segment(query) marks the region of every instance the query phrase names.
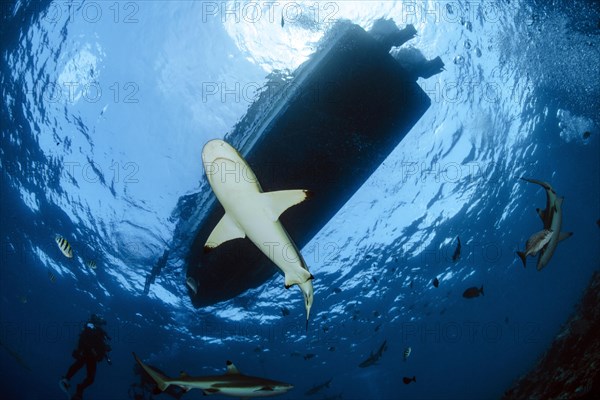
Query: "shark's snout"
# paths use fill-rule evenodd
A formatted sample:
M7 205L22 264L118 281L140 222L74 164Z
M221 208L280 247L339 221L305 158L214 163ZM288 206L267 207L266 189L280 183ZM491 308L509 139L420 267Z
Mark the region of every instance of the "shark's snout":
M205 164L214 162L218 158L232 159L238 153L231 146L224 141L219 139L214 139L206 143L203 149L202 154L202 159Z

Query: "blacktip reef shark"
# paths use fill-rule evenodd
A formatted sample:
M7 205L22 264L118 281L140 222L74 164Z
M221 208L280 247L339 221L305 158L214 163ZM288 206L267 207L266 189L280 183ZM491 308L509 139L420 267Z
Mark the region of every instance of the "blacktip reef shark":
M148 374L154 380L161 391L166 390L169 386L174 385L183 388L186 392L192 389L201 389L205 395L219 394L228 396L245 398L258 397L267 397L279 395L285 393L293 388L291 384L258 377L249 376L241 374L231 361L227 361L227 370L225 374L213 376L192 377L182 372L180 377L176 378L172 378L168 377L142 362L135 353L132 353L136 361Z
M545 188L547 201L545 210L535 209L543 222L544 229L552 231L550 238L546 245L541 249L537 264L537 270L540 271L548 264L559 242L572 236L574 232L561 232L562 224L562 209L563 197L558 197L551 185L546 182L522 177L521 179L531 183L537 184Z
M279 220L280 215L289 208L304 201L311 196L308 190L286 190L264 193L255 174L237 150L224 141L216 139L206 143L202 152L202 157L207 179L217 198L225 210L225 214L208 237L205 246L205 251L209 251L223 243L234 239L247 237L274 263L284 272L286 289L297 284L304 295L307 327L313 299L312 277L303 258Z

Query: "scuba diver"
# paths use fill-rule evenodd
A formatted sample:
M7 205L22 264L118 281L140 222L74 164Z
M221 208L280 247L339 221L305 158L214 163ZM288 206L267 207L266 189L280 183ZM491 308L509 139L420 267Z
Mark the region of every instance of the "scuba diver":
M108 365L112 365L109 355L111 348L107 341L112 340L102 328L103 325L106 325L106 321L97 315L93 313L89 320L85 325L79 337L78 347L73 351L72 355L76 360L70 367L66 375L60 380L59 385L63 391L69 395L70 379L85 365L87 370L87 374L85 378L76 388L76 393L69 399L74 400L81 400L83 395L83 391L94 382L97 363L106 358Z

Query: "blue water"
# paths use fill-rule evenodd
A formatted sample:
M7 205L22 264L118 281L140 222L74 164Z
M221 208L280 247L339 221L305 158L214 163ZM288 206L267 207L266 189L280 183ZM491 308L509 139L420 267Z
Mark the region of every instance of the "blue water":
M219 374L231 358L242 372L292 383L296 388L280 398L301 398L310 387L332 378L331 386L312 398L482 399L497 398L542 355L574 307L593 271L599 267L600 151L599 7L585 0L565 5L523 0L499 3L453 2L406 3L400 2L257 3L166 1L3 2L0 29L2 110L1 115L1 181L0 358L3 399L63 399L56 381L66 372L83 322L94 312L104 315L111 338L113 366L100 363L94 384L85 393L85 399L129 399L136 377L131 351L173 376L184 370L193 375ZM304 333L304 310L298 290L284 291L280 275L230 301L194 310L185 287L185 258L203 212L196 204L177 202L183 196L209 192L201 163L201 150L206 140L224 137L242 117L271 72L292 72L317 49L320 38L336 20L347 19L367 29L380 17L393 18L400 27L412 22L419 36L391 54L397 58L417 47L427 58L442 57L447 67L441 74L418 82L432 99L432 106L370 179L302 251L314 276L315 298L310 329ZM548 181L564 199L564 229L575 235L559 245L548 267L536 272L533 259L525 270L514 253L540 225L535 209L546 204L543 189L519 180L520 175ZM145 278L165 249L171 250L168 262L147 296L142 294ZM365 369L357 367L387 339L388 349L377 364ZM69 239L76 257L66 260L53 241L57 233ZM485 286L485 296L466 301L461 294L469 286ZM450 262L457 234L463 243L461 260ZM417 383L400 384L403 376L417 376ZM405 347L413 347L409 361L401 362ZM84 265L89 259L98 262L95 272ZM435 276L441 281L437 289L430 284ZM195 390L184 397L199 398Z

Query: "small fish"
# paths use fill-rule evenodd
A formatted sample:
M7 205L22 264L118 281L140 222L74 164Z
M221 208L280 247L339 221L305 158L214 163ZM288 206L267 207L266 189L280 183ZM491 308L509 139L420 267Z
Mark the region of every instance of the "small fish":
M465 290L463 294L463 297L468 299L472 298L479 297L479 295L484 295L483 286L479 288L475 287L471 287Z
M598 226L599 228L600 226L600 220L599 218L596 222Z
M411 382L415 382L416 384L416 376L411 377L413 378L405 377L403 377L403 383L406 384L410 384Z
M48 272L48 276L51 282L53 283L55 282L56 278L52 271L49 270Z
M327 349L331 352L335 352L335 348L336 350L335 346L331 346Z
M305 354L303 358L305 359L303 360L309 360L315 357L315 354L311 353L307 353L309 354Z
M411 280L409 285L410 289L413 289L413 281Z
M461 242L459 237L457 235L457 242L458 240L457 246L452 257L452 261L455 262L460 258L461 250Z
M403 356L404 361L408 361L407 360L410 355L412 350L411 347L407 347L404 351Z
M374 332L378 332L381 326L381 324L379 324L374 328Z
M591 132L587 131L585 131L582 136L583 136L584 139L588 139L591 135Z
M380 314L379 312L375 310L374 312L373 310L373 315L376 319L377 318L381 315Z
M186 279L186 284L189 288L196 296L198 289L196 280L193 277L189 276Z
M439 281L437 277L435 278L434 279L432 283L435 288L438 288L439 284Z
M71 246L66 239L62 237L57 235L55 238L55 240L61 251L67 258L72 258L73 256L73 251L71 247Z
M95 270L97 267L97 265L95 261L94 260L90 260L86 262L86 266L87 266L91 269Z
M289 354L291 355L289 356L294 357L298 357L302 355L300 352L296 351L293 352Z
M552 230L544 229L530 236L526 243L526 248L525 252L517 251L517 254L523 262L523 266L526 267L526 257L530 255L536 256L539 251L543 249L550 240L552 236L553 232Z
M286 316L290 314L290 312L288 308L286 307L281 307L281 311L283 316Z
M283 28L285 24L283 13L282 12L281 21L281 27Z
M339 288L334 288L333 291L336 295L337 294L341 293L341 289Z

